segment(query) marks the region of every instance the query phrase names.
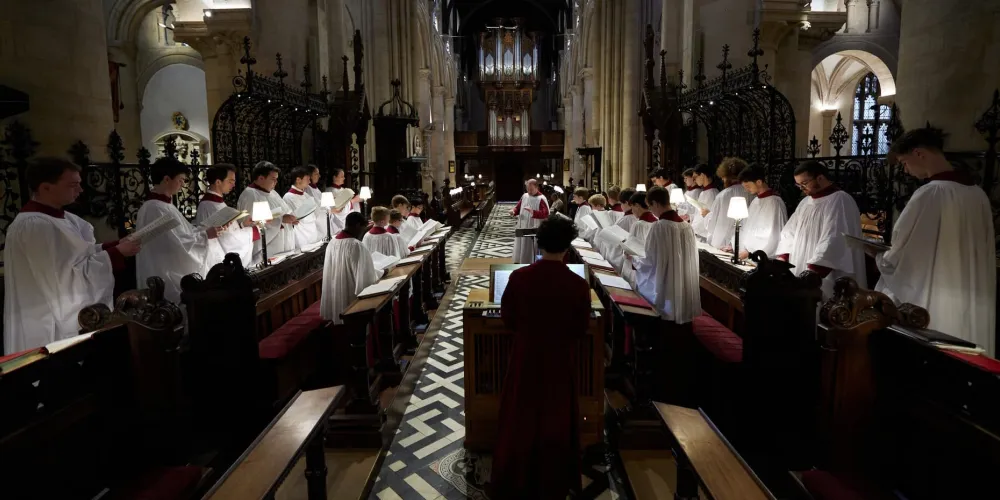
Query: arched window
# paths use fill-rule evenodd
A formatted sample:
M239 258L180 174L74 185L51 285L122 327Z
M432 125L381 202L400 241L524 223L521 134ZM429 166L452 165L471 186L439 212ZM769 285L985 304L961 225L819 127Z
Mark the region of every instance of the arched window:
M877 101L881 91L878 78L872 73L868 73L859 83L856 89L853 110L852 145L852 155L887 154L890 146L886 133L891 115L891 108L886 105L880 105Z

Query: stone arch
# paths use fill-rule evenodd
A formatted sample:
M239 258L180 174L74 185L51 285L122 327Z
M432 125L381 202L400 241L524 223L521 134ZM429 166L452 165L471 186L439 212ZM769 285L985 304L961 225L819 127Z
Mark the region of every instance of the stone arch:
M867 64L881 81L891 82L892 93L887 95L895 94L895 79L897 64L897 55L881 45L865 39L849 39L852 37L842 37L838 36L819 46L812 54L812 67L815 67L828 57L835 54L849 55Z
M106 28L108 44L126 44L133 43L139 28L146 15L153 10L166 5L173 4L176 0L114 0L108 15Z
M207 138L211 136L210 119L207 107L207 90L205 86L205 77L203 69L190 64L168 64L149 77L143 98L140 102L140 126L143 145L155 152L155 141L173 133L183 133L198 138L203 147L202 152L207 153L204 147L209 142ZM180 113L186 120L185 126L178 127L173 121L173 113Z
M192 66L204 70L203 62L201 58L188 54L165 54L153 60L143 68L137 79L138 99L140 103L143 101L147 85L152 77L161 70L169 66L176 64L182 64Z

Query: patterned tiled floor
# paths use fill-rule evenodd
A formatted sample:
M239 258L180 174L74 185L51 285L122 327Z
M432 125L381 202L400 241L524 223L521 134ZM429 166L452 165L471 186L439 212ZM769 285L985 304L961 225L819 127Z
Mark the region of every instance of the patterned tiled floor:
M486 258L502 258L512 256L514 219L507 215L513 204L497 204L482 232L477 234L473 228L462 228L449 239L446 259L454 280L452 298L438 310L438 315L444 314L440 329L428 331L427 338L433 345L411 395L400 426L372 490L371 498L382 500L411 499L443 500L448 499L465 499L488 500L484 486L489 480L491 469L491 457L467 452L463 447L465 432L462 309L471 288L488 287L489 277L480 275L458 275L461 262L465 257ZM618 494L607 489L606 468L599 465L585 470L583 498L616 499Z

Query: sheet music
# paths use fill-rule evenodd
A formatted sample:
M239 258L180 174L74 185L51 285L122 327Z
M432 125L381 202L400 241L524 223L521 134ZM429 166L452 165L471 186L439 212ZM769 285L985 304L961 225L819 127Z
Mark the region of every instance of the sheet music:
M626 241L629 237L629 232L618 226L613 225L603 229L597 236L600 239L606 240L608 243L617 244Z
M685 194L686 201L692 205L696 208L700 210L705 209L711 208L699 202L698 200L687 194Z
M423 258L423 255L417 255L415 256L411 256L401 259L397 263L397 265L403 265L422 262Z
M156 220L131 234L130 237L143 245L172 230L180 225L180 220L169 214L165 214Z
M591 250L581 249L576 249L582 258L603 259L602 255L599 253Z
M632 290L631 285L624 279L618 276L600 273L595 273L595 274L602 285L627 290Z
M865 247L875 251L876 252L885 252L891 249L891 247L880 242L858 237L844 233L842 233L849 245L856 246Z
M93 334L93 332L74 336L53 342L48 344L42 348L42 352L50 355L73 346L79 343L90 339Z
M362 290L358 297L358 298L362 298L379 295L392 292L399 283L406 279L405 277L395 277L393 278L386 278Z
M373 263L376 270L388 270L395 266L400 261L399 257L395 256L384 255L379 252L372 252Z
M596 218L594 214L592 213L581 219L581 222L585 225L587 229L592 230L596 230L602 228L601 224Z
M607 261L602 258L598 259L584 257L583 259L586 264L596 267L604 268L613 270L614 269L610 262Z
M249 215L246 211L240 211L228 206L225 206L201 222L200 226L207 227L224 227L235 221L241 220Z
M339 190L335 197L334 202L334 208L338 210L343 210L346 205L352 200L355 195L355 193L352 189L348 188L344 188Z
M429 250L431 250L436 246L433 244L426 244L419 247L416 247L413 253L417 253Z
M637 240L632 238L620 243L620 245L625 253L642 258L645 258L645 254L644 245Z
M609 211L594 211L591 215L597 222L601 228L608 228L615 225L616 220L613 214L617 214L619 212Z
M298 219L302 219L310 215L316 211L318 207L315 201L311 197L306 199L306 201L295 210L293 211L293 215Z
M594 247L588 242L579 238L575 238L571 243L574 247L579 248L590 249Z

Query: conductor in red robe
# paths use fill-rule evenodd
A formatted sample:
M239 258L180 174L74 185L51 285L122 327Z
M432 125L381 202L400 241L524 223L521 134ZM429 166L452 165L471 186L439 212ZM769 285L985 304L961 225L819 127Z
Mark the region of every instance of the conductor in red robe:
M581 488L579 425L579 410L576 391L576 378L579 341L585 335L591 310L591 298L589 284L565 265L562 260L578 232L572 222L557 216L544 220L536 234L541 260L513 272L501 300L501 314L506 327L514 332L514 344L501 397L499 425L491 481L491 499L565 499L570 492L579 492ZM560 290L560 294L552 294L550 290Z

